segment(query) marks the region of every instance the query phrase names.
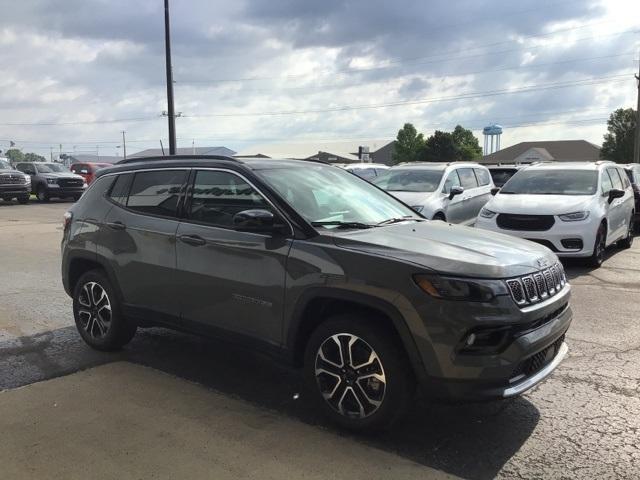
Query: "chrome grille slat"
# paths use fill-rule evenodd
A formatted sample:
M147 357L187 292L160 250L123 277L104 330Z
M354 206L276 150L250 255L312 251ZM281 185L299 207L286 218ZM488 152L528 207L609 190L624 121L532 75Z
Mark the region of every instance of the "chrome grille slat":
M506 283L512 298L518 306L524 306L536 303L547 299L554 296L562 290L567 283L566 277L563 266L558 263L534 273L515 278L507 279Z

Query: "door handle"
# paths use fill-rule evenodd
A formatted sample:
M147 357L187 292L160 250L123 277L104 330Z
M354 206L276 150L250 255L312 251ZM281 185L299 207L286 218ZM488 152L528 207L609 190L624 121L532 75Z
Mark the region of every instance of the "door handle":
M181 235L177 238L182 242L192 246L202 246L206 244L206 240L203 238L197 235Z
M117 230L124 230L126 229L126 225L119 221L114 221L116 222L107 222L106 225L112 229Z

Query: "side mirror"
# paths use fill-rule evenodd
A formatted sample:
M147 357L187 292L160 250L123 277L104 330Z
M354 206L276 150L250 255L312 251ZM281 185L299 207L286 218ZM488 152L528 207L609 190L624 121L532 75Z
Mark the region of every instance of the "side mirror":
M281 226L276 224L276 218L273 213L267 210L259 209L243 210L234 215L233 219L233 223L235 230L239 231L261 233L273 232Z
M625 194L626 193L622 190L618 189L613 189L609 191L608 198L608 203L612 203L614 199L620 198L624 196Z
M454 198L457 195L459 195L463 193L464 192L464 188L460 186L452 186L450 190L449 197L450 200Z
M498 187L493 187L490 191L492 196L495 196L500 190L500 188Z

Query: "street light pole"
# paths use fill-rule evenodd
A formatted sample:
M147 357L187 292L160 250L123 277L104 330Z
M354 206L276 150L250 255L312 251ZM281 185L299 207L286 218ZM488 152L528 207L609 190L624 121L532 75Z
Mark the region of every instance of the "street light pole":
M126 151L126 140L125 133L126 133L123 129L122 133L123 143L123 156L126 161L127 156Z
M164 0L165 20L165 41L166 63L167 91L168 113L169 152L170 155L175 155L176 151L175 113L174 108L173 83L171 57L170 34L169 0Z
M640 163L640 58L639 60L639 70L638 75L635 75L638 84L637 87L637 97L636 120L636 124L634 144L634 152L633 163Z

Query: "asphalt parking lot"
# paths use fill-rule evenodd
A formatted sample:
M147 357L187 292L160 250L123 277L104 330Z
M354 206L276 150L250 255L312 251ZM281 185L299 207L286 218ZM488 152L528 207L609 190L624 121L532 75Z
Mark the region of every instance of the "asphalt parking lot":
M85 447L82 456L106 452L97 464L103 478L159 478L178 478L188 471L192 478L401 478L445 478L449 475L468 479L507 478L640 478L640 240L628 251L611 250L603 268L593 271L572 262L565 265L573 287L574 322L568 333L569 356L550 379L518 399L471 405L432 405L419 401L403 424L391 432L376 436L358 436L334 430L308 407L299 374L253 353L221 343L161 329L142 330L125 350L112 355L91 351L74 331L70 300L62 289L59 270L59 248L62 214L71 203L17 205L0 202L0 462L14 478L43 478L42 472L57 472L59 478L101 478L80 462L76 449L59 447L68 435ZM190 443L207 441L214 441L207 449L194 451ZM79 408L88 402L96 408ZM155 404L155 410L141 409ZM153 470L140 470L142 464Z

